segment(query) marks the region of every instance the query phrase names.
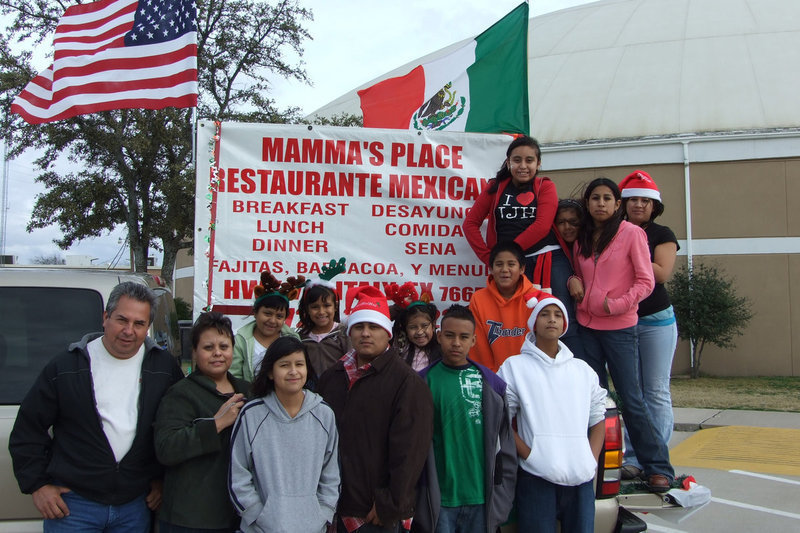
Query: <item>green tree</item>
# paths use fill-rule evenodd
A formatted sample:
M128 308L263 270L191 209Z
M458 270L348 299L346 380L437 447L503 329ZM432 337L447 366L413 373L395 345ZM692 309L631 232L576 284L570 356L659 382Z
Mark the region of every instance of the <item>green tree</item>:
M4 110L8 110L14 97L35 74L29 64L31 56L31 51L23 51L15 54L6 35L0 35L0 105L2 105ZM3 136L8 138L8 130L4 130L7 134Z
M192 310L192 306L190 303L179 297L175 297L174 300L178 320L192 320L193 316Z
M332 115L331 117L327 117L315 115L309 119L305 119L301 121L304 124L328 126L353 127L363 127L363 117L358 115L350 114L342 111L341 113Z
M57 224L64 237L55 241L63 249L86 237L98 236L120 224L125 224L137 271L145 271L150 246L163 249L162 273L170 281L177 251L192 246L194 211L194 171L192 157L192 111L187 109L125 110L97 113L37 126L28 125L15 115L9 115L10 102L33 76L29 53L14 54L5 36L0 39L0 61L4 67L0 76L0 100L5 110L3 125L12 146L12 157L31 147L42 150L44 155L36 161L38 179L48 190L37 197L28 231ZM300 61L288 60L288 56L302 57L302 42L310 36L302 24L312 18L311 12L301 7L297 0L272 1L256 0L198 0L198 79L200 92L197 115L214 120L260 121L278 123L299 121L297 108L279 109L269 97L270 79L278 76L308 82ZM4 34L27 46L51 46L51 37L66 5L60 0L0 0L0 13L14 19ZM73 171L59 172L54 164L65 157Z
M706 344L712 344L724 349L731 349L735 347L734 339L743 333L747 324L752 317L751 305L747 298L737 295L733 280L726 277L724 273L714 266L696 264L690 269L685 266L675 272L668 286L671 301L675 312L680 338L687 340L692 344L694 355L691 367L691 378L699 377L702 355Z

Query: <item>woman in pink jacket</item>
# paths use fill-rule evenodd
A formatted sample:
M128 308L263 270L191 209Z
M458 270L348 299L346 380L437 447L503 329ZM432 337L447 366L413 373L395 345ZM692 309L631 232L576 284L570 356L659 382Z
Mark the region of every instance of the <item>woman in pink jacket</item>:
M623 417L643 468L648 485L655 493L669 490L674 477L667 446L657 435L653 420L642 395L636 330L638 303L653 291L654 281L646 235L641 228L622 219L620 191L614 182L606 178L597 178L588 185L583 196L587 216L583 219L574 249L574 264L575 274L568 282L570 293L577 303L577 317L580 325L579 334L584 346L585 360L598 374L601 384L607 388L606 365L622 403Z

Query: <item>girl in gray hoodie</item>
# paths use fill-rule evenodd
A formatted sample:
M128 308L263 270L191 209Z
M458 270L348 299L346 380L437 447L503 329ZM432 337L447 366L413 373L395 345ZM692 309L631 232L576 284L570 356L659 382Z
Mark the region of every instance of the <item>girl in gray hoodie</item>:
M258 374L253 383L252 394L255 399L246 404L235 423L231 440L231 463L229 475L230 497L241 518L240 530L244 532L294 533L298 532L323 533L333 517L339 495L338 436L333 412L318 395L304 388L312 371L306 349L301 341L293 337L280 337L269 346Z

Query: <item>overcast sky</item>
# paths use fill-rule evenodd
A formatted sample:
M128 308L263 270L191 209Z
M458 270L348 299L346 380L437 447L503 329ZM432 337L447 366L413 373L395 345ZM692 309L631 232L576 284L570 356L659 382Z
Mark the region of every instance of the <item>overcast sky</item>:
M312 10L315 19L305 24L313 40L305 42L302 62L313 87L296 82L276 81L272 97L280 108L295 106L308 114L345 93L391 70L455 42L477 35L520 4L520 0L407 0L399 3L369 0L301 0L302 5ZM8 162L9 195L7 217L5 254L17 255L20 263L29 263L34 257L42 255L88 255L96 259L95 264L109 263L120 251L125 232L120 228L104 237L88 239L66 251L59 250L52 240L61 236L56 227L26 232L25 228L30 218L36 194L43 189L34 182L33 153ZM590 0L533 0L529 11L533 16L586 3ZM45 68L50 59L42 57L40 68ZM160 252L150 250L160 264ZM125 263L128 256L127 248L121 254Z

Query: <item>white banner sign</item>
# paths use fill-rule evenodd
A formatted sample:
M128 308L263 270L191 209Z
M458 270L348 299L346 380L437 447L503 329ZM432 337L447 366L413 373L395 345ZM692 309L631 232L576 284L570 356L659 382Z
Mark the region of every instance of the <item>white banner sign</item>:
M503 161L510 137L501 135L285 125L200 122L198 129L194 308L196 314L209 306L232 317L238 326L252 309L253 291L261 271L269 268L281 282L290 276L318 277L322 265L345 256L348 270L334 278L344 299L348 288L370 283L385 291L386 284L413 281L419 294L429 290L440 312L453 303L467 303L475 289L485 286L487 273L466 242L461 225L466 212Z

